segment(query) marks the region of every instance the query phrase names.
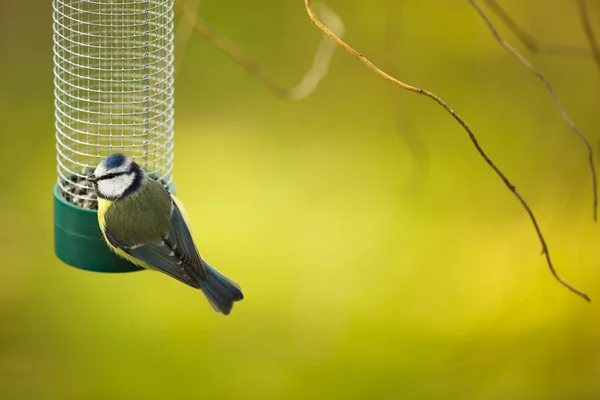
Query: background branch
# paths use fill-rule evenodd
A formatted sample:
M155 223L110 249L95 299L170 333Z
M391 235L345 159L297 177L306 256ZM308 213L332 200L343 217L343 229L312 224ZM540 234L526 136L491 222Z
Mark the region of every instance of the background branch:
M585 0L577 0L577 6L579 10L580 20L594 58L596 64L599 70L600 68L600 50L596 39L590 22L588 16Z
M530 52L544 54L584 58L589 57L590 53L587 49L580 47L541 42L537 40L528 32L514 21L506 11L498 4L496 0L484 0L485 3L496 16L511 30Z
M592 52L596 66L600 71L600 49L592 28L591 23L589 19L585 0L577 0L576 4L579 11L579 15L581 23L583 29L590 48ZM600 150L600 140L597 145L597 150Z
M597 221L598 196L597 193L597 180L592 147L586 136L578 129L565 110L558 99L552 87L544 75L511 46L505 41L487 15L478 4L475 0L468 0L476 10L487 25L494 37L500 44L503 47L516 58L536 76L540 79L551 96L562 117L567 123L571 129L582 141L587 148L588 158L588 162L591 174L593 195L593 220Z
M403 103L401 93L397 91L395 87L390 86L390 94L395 110L395 123L398 136L412 155L412 170L407 183L405 192L413 193L419 190L423 184L428 173L429 165L429 152L425 143L415 128L406 110L407 105ZM385 31L385 54L387 58L386 64L393 75L399 74L399 67L398 56L400 48L400 43L404 1L402 0L388 0L386 10L387 17Z
M459 123L469 136L469 138L479 154L505 184L512 194L516 197L530 217L542 246L542 252L545 256L549 269L557 281L574 293L589 301L589 296L572 286L561 278L556 271L551 260L549 250L536 218L528 204L514 186L489 157L484 151L480 145L474 133L464 120L448 105L440 98L431 92L423 89L412 86L398 80L381 70L361 54L354 49L339 38L320 21L312 9L310 0L304 0L306 9L309 17L314 24L323 32L332 39L347 52L361 61L370 69L386 80L408 91L426 96L434 101L443 108Z
M174 76L177 77L182 68L185 55L185 51L190 38L194 30L193 25L189 22L189 18L180 18L180 19L175 32L174 45L175 43L176 56L174 62ZM190 13L197 15L200 4L200 0L184 0Z
M197 15L196 11L190 6L186 0L175 0L175 4L193 29L250 74L254 76L269 90L278 97L285 100L300 100L306 98L315 91L321 81L327 74L334 51L337 47L335 43L325 35L317 48L311 67L303 77L299 84L291 88L285 87L272 78L270 74L255 61L249 57L241 50L220 35ZM324 5L318 4L319 10L338 37L344 35L344 26L340 17Z

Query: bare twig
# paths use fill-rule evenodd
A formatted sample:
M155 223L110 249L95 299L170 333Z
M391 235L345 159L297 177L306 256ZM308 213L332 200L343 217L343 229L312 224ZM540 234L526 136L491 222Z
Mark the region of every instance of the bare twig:
M429 154L427 146L416 130L406 111L407 106L402 102L401 92L397 91L394 86L390 86L390 92L396 112L396 128L398 135L412 155L412 172L406 184L406 188L405 192L415 192L419 190L424 182L428 173L429 161ZM386 12L387 16L385 35L385 53L387 57L387 65L392 74L398 75L399 69L397 60L400 47L400 42L403 11L404 4L403 0L388 0Z
M560 277L555 270L550 257L549 250L538 223L530 207L514 186L483 150L471 129L463 119L448 105L440 98L431 92L420 88L409 85L398 80L381 70L360 53L355 50L339 38L320 21L315 14L311 6L311 0L304 0L306 9L309 17L314 24L323 32L332 39L347 52L358 59L374 72L386 80L408 91L426 96L434 101L448 112L462 127L468 135L470 140L476 149L478 153L503 182L510 191L519 201L529 216L533 224L542 247L549 269L557 281L576 294L590 302L589 296L569 284Z
M565 45L561 45L549 43L543 43L537 40L528 32L514 21L504 9L498 4L496 0L483 0L486 4L495 15L515 34L528 50L534 53L584 58L590 56L589 52L586 48Z
M297 86L290 88L284 86L275 81L268 72L255 61L250 58L241 50L221 36L196 14L190 7L185 0L175 0L176 5L193 28L197 32L246 71L257 78L262 84L276 96L285 100L301 100L313 93L322 79L327 75L329 65L336 47L335 43L325 36L318 47L311 67ZM336 34L341 36L344 32L344 26L342 20L331 10L323 5L319 5L328 22Z
M600 70L600 49L597 41L594 34L590 21L588 17L585 0L577 0L577 5L579 10L581 23L583 28L595 61L596 65Z
M495 38L500 44L503 47L516 58L536 76L540 79L551 96L562 117L567 123L571 129L581 140L586 145L588 156L588 161L591 173L592 180L593 200L593 215L594 221L597 221L598 198L597 191L597 183L596 172L594 162L592 146L586 136L578 129L565 110L558 99L552 87L544 75L503 39L492 22L475 0L468 0L473 7L474 7L485 22Z

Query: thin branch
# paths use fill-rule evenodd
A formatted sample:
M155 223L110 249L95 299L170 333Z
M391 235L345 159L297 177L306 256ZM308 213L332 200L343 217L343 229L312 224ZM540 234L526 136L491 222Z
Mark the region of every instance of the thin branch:
M582 58L589 57L590 53L587 49L579 47L564 45L560 45L549 43L543 43L538 41L528 32L514 21L504 9L494 0L483 0L491 10L520 40L530 52L544 54L563 56L578 57Z
M285 87L273 79L269 73L237 47L221 36L192 10L185 0L174 0L176 5L193 28L198 33L250 74L254 76L269 90L278 97L285 100L300 100L306 98L315 91L321 81L327 74L334 51L337 47L334 42L325 36L318 47L311 67L304 76L299 84L291 88ZM344 35L344 24L338 15L324 5L319 5L323 14L337 35Z
M448 105L440 98L431 92L426 90L409 85L400 81L389 75L381 70L361 54L354 49L339 38L319 20L312 9L310 0L304 0L306 9L309 17L314 24L323 32L332 39L347 52L364 63L367 67L386 80L408 91L426 96L434 101L443 108L459 123L469 136L470 140L479 154L521 204L529 216L539 239L549 268L556 280L568 289L590 302L589 296L569 284L560 277L555 270L550 257L549 250L538 223L530 207L514 186L489 157L484 151L480 145L474 133L464 120Z
M587 148L588 157L588 161L591 173L593 196L593 220L597 221L598 198L597 189L597 180L592 147L586 136L578 129L565 110L558 99L552 87L544 75L511 46L505 41L489 18L475 0L467 0L476 10L487 25L494 37L500 44L503 47L516 58L536 76L540 79L551 96L562 117L567 123L571 129L581 140Z
M579 10L581 22L583 28L596 64L599 70L600 68L600 49L597 41L594 34L590 21L588 17L585 0L577 0L577 5Z

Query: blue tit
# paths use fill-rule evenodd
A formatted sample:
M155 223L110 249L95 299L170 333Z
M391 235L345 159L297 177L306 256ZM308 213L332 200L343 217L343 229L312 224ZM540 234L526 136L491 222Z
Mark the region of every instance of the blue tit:
M227 315L231 312L234 302L242 300L243 296L240 286L213 268L201 257L192 238L181 202L160 183L152 178L133 160L120 153L115 153L104 159L87 179L92 183L98 198L98 219L102 234L109 247L118 255L141 267L162 272L194 288L201 290L215 311Z

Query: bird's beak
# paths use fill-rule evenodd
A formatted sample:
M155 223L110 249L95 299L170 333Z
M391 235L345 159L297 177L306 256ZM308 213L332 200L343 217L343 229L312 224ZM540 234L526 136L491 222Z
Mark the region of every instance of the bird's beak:
M87 180L91 182L93 182L97 181L97 179L94 175L90 175L86 177L86 181Z

